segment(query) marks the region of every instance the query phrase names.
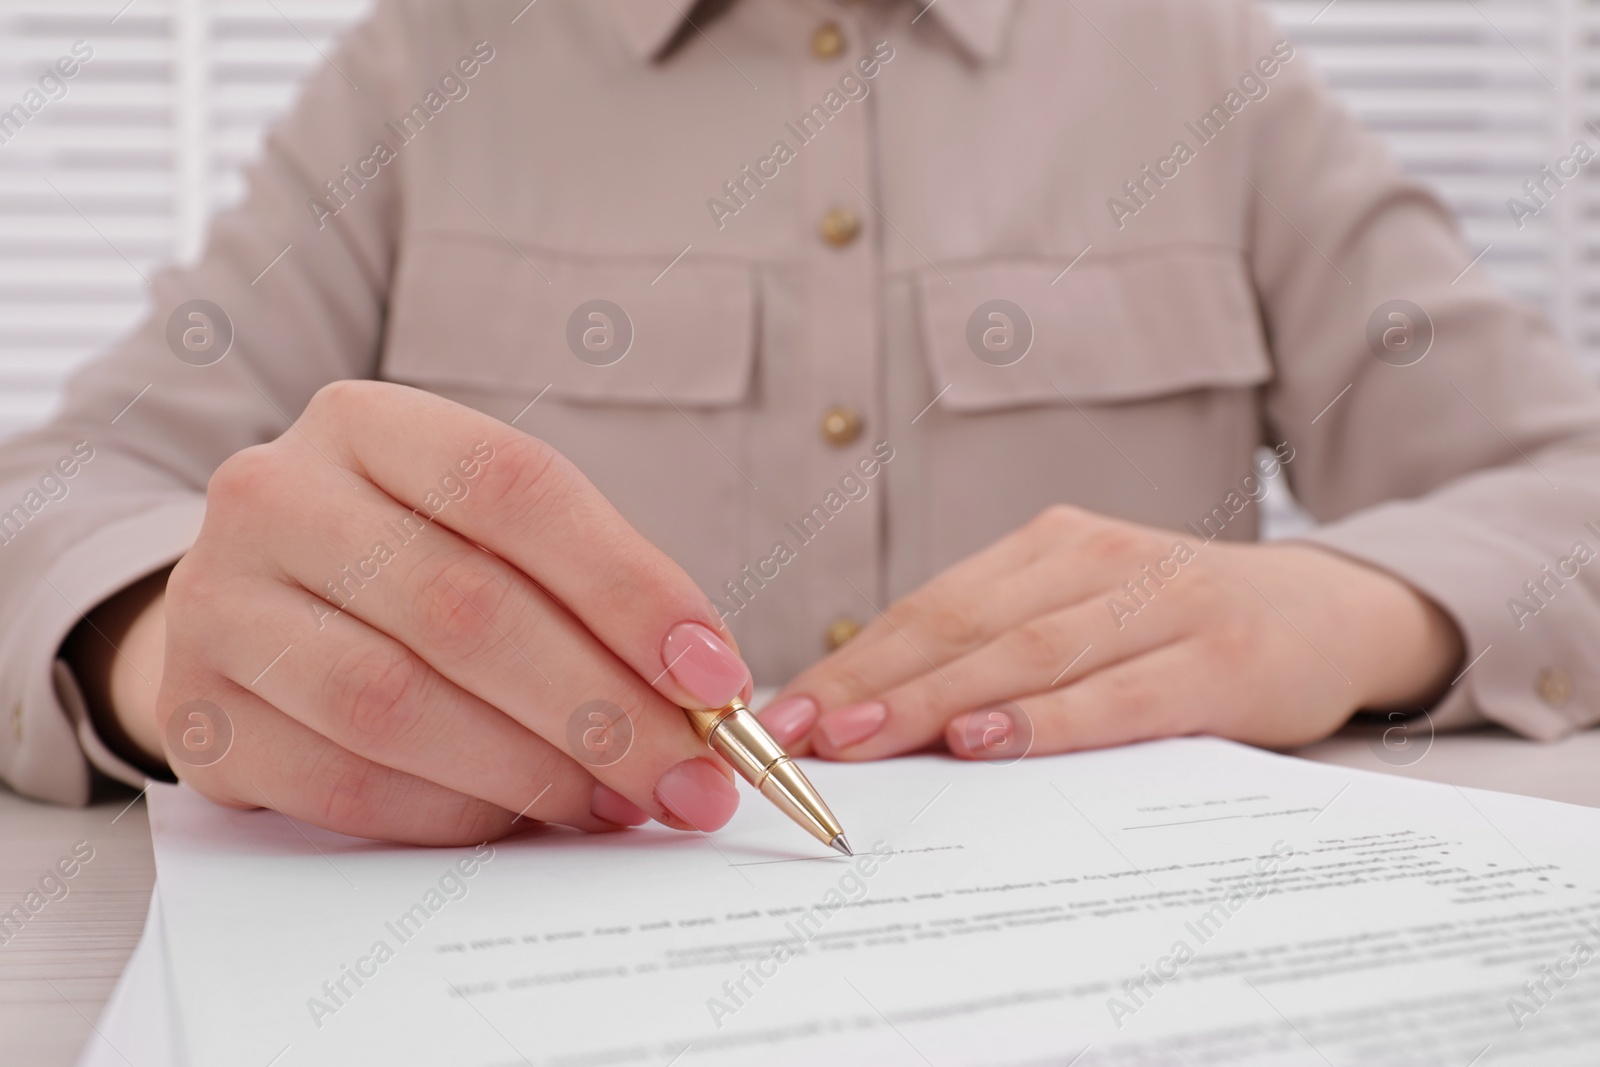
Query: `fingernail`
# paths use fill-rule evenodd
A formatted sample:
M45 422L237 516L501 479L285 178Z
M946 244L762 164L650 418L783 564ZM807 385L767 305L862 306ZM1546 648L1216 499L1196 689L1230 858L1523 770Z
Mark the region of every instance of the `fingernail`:
M958 755L983 757L1007 746L1015 736L1015 726L1010 717L1003 712L994 710L969 712L952 721L946 732L946 744Z
M759 713L758 718L765 729L781 747L787 748L802 739L812 729L818 714L818 706L811 698L801 695L788 698L769 706Z
M591 806L591 813L597 818L622 826L636 826L650 821L651 816L621 794L603 784L597 784L594 790Z
M663 663L680 685L709 708L721 708L740 695L751 678L749 669L740 657L706 626L692 622L685 622L672 627L663 643Z
M946 728L946 742L953 754L968 758L1007 762L1013 762L1027 755L1031 749L1034 735L1031 719L1023 709L1014 704L974 711L953 719Z
M844 748L861 742L874 735L888 719L888 710L886 705L880 702L869 702L844 707L831 711L822 717L817 726L834 748Z
M732 783L706 758L694 758L678 764L665 773L657 783L655 794L658 801L673 814L697 830L712 831L726 824L738 807L738 795Z

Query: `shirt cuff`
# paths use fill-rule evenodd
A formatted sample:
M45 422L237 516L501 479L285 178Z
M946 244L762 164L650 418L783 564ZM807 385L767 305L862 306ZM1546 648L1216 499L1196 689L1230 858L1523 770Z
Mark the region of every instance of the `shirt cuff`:
M0 767L12 788L23 795L59 804L82 805L89 801L92 783L91 766L116 780L141 788L147 776L113 754L95 732L77 683L58 659L61 644L86 613L129 585L179 559L193 544L204 515L205 498L197 493L108 524L61 553L47 568L0 648L1 706L10 705L10 730L0 730Z
M1433 600L1455 622L1463 637L1465 660L1446 693L1429 713L1437 729L1453 729L1490 722L1539 740L1555 740L1600 721L1600 663L1586 653L1584 642L1600 631L1600 607L1593 592L1578 581L1569 581L1532 616L1513 612L1507 600L1523 597L1525 580L1542 578L1541 569L1553 561L1540 557L1542 549L1447 508L1425 503L1384 504L1293 538L1335 551L1393 574Z

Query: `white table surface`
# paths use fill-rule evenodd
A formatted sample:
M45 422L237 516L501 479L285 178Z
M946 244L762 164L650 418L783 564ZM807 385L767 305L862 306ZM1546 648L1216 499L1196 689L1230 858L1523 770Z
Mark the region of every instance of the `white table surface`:
M0 1064L34 1067L71 1067L140 934L155 875L145 803L130 804L131 791L85 809L63 809L33 803L0 790L0 912L10 909L78 841L89 841L96 856L71 882L70 896L46 906L11 943L0 945ZM1600 807L1600 729L1549 745L1529 742L1498 731L1435 737L1391 734L1385 746L1383 726L1354 726L1296 754L1330 763Z

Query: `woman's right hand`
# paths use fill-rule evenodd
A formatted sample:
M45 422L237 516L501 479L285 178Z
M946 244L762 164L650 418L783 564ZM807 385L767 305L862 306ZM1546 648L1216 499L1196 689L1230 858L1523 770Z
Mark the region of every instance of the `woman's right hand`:
M340 382L322 389L287 433L228 458L210 481L203 530L166 583L164 661L153 720L123 723L132 738L160 736L173 771L211 799L233 807L265 806L345 834L424 844L469 844L504 835L520 816L596 832L655 819L681 829L716 830L738 804L730 772L701 742L678 706L715 707L749 691L750 676L709 601L675 563L633 529L578 470L554 449L486 415L423 392L381 382ZM140 702L122 700L115 710L120 719Z

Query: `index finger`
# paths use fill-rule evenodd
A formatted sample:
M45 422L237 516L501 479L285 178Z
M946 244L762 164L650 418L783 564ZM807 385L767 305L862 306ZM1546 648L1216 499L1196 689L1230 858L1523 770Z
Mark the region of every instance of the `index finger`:
M321 440L336 442L327 459L344 464L414 511L415 521L440 523L519 568L569 609L606 646L666 698L684 707L721 707L750 688L751 676L718 612L682 568L632 527L577 467L549 445L483 413L426 392L383 382L347 381L323 387L307 407L305 420Z
M1007 536L950 566L884 609L872 604L877 616L857 635L784 685L779 698L804 693L826 710L868 699L979 648L1018 617L1057 596L1055 586L1032 577L1020 582L1045 553L1049 542L1037 522Z
M758 715L774 737L794 754L806 754L808 734L821 713L871 702L917 678L930 678L954 691L956 687L942 668L980 649L1000 635L1082 599L1106 584L1105 563L1129 552L1142 536L1134 528L1065 506L1049 508L1030 522L946 569L882 611L860 634L786 683L775 702Z

